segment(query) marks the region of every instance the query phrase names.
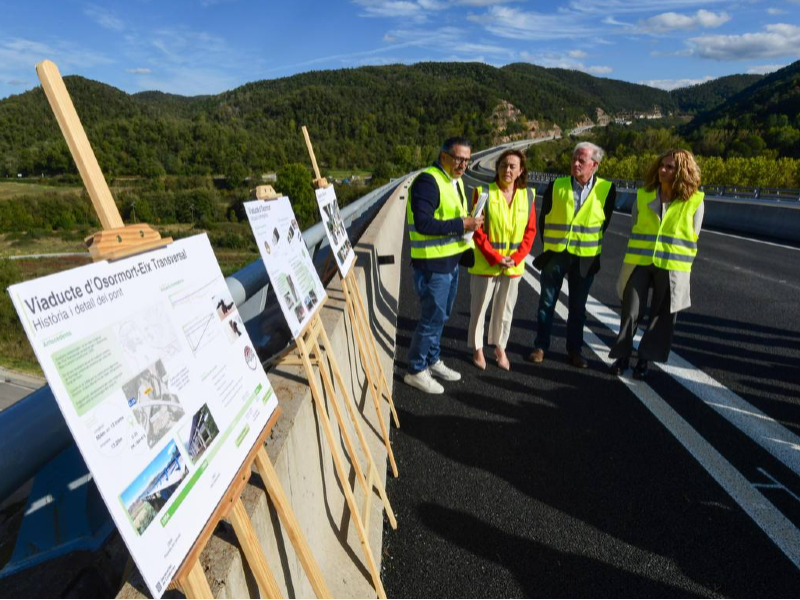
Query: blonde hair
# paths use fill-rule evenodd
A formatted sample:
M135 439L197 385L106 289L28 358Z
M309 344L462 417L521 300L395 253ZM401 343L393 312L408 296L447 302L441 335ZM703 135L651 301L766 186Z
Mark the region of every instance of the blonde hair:
M686 200L698 190L701 182L701 173L693 155L690 151L681 149L672 149L660 155L649 168L645 176L644 188L648 191L653 191L658 188L660 184L659 173L660 167L664 158L670 157L674 158L676 165L676 176L672 187L674 200Z

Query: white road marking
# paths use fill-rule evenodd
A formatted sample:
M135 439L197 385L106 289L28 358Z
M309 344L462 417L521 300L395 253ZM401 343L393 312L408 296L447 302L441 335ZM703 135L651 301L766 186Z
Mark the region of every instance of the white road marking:
M662 398L647 383L620 376L621 380L681 444L774 542L796 567L800 569L800 530L778 510L745 477L696 431ZM585 342L606 365L612 362L608 355L609 348L593 331L585 328ZM615 313L590 297L587 307L598 318L598 314L604 317L604 324L612 314L618 320ZM709 377L715 386L707 384L712 389L722 388L723 392L714 392L719 402L725 404L734 401L725 392L737 397ZM523 278L538 294L540 290L539 281L527 270L523 274ZM565 321L569 313L567 308L560 300L556 307L557 314ZM696 393L684 381L694 381L681 371L683 380L679 379L691 392ZM678 369L692 369L691 365L685 361ZM669 372L669 364L662 367L675 378L677 371ZM759 412L748 404L749 410ZM697 390L706 393L702 386ZM755 429L748 424L748 431ZM727 419L726 412L721 412ZM763 444L763 440L755 439Z
M774 419L764 413L674 352L671 352L668 363L659 363L658 367L670 375L694 395L797 474L800 475L800 438ZM619 317L612 311L590 296L586 310L615 334L619 331Z

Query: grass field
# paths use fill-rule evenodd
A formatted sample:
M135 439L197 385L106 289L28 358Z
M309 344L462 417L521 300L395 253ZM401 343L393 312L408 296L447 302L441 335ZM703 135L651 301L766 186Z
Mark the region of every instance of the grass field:
M338 179L342 179L349 178L353 176L367 177L372 175L372 171L360 170L331 169L333 170L325 170L325 177L333 178Z
M72 193L79 193L83 190L83 186L52 186L33 183L23 183L0 181L0 201L23 195L48 193L60 195Z

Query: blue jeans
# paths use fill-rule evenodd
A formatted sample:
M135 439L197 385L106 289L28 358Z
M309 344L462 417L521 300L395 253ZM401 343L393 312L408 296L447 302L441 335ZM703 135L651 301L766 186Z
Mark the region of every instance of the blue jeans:
M455 300L458 282L459 268L457 264L455 268L451 273L437 273L413 268L413 281L416 292L420 300L421 314L410 345L408 357L408 370L412 375L425 370L429 366L438 362L440 354L440 341L445 322L449 319Z
M542 270L540 275L541 289L537 318L537 334L533 347L544 350L549 350L554 310L565 276L568 280L568 288L569 294L566 348L569 354L580 354L583 344L583 330L586 318L586 302L595 275L584 277L580 274L578 257L567 252L553 254Z

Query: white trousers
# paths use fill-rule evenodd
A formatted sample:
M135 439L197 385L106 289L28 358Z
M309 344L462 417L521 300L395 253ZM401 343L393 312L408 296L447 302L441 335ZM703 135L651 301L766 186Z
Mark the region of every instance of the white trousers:
M509 338L514 309L517 300L520 277L512 277L504 276L488 277L472 275L470 279L470 291L471 295L470 318L468 337L468 345L473 350L482 348L484 344L484 328L485 314L491 300L492 306L488 338L488 344L505 349Z

